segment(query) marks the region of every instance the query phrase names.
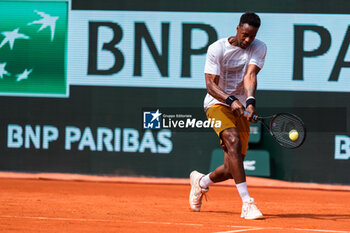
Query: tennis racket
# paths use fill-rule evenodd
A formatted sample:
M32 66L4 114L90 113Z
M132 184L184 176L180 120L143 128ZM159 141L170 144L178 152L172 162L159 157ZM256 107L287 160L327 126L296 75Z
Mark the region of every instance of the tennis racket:
M298 148L304 143L306 136L306 129L302 120L297 116L293 114L289 113L279 113L274 115L266 117L262 117L254 115L252 118L260 122L268 131L275 141L283 147L290 149ZM245 113L249 113L245 111Z

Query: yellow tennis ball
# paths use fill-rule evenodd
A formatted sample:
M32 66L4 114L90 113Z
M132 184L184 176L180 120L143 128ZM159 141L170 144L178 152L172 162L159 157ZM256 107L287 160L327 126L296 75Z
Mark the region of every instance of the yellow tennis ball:
M299 135L298 132L299 131L297 131L293 129L293 131L292 129L289 133L289 138L293 141L297 140Z

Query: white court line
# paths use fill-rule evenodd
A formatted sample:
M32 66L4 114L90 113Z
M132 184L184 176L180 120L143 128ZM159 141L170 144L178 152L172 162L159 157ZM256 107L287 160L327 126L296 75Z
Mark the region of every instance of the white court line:
M238 232L251 231L264 229L266 228L252 228L248 229L244 229L236 230L227 231L219 232L214 232L217 233L233 233Z
M192 226L204 226L203 224L199 224L185 223L180 223L164 222L154 222L145 221L141 222L135 222L138 223L153 224L171 225L177 225Z
M103 219L85 219L67 218L57 218L47 217L23 216L0 216L0 218L18 218L29 219L44 220L48 220L65 221L75 221L92 222L115 222L115 221Z
M103 222L126 223L131 223L126 221L107 220L105 219L90 219L70 218L56 218L52 217L26 216L0 216L0 218L17 218L28 219L45 220L64 221L73 221L92 222ZM170 225L174 225L193 226L204 226L203 224L185 223L162 222L161 222L141 221L135 222L131 222L134 223L145 224L155 224Z
M307 229L293 228L293 230L303 231L307 231L305 230L310 231L323 232L327 232L342 233L350 233L350 231L343 231L329 230L313 229Z
M224 227L239 228L259 228L261 227L253 226L245 226L247 225L243 226L231 225L218 225L218 227Z
M227 233L244 231L257 230L286 230L303 231L309 231L320 232L337 233L350 233L350 231L344 231L332 230L314 229L309 229L291 228L274 227L256 228L253 227L249 229L235 230L232 231L216 232L213 233ZM244 227L242 226L230 226L233 227Z
M324 232L333 233L350 233L350 231L343 231L331 230L313 229L306 229L294 228L290 228L272 227L268 227L264 228L252 228L248 229L234 230L230 231L216 232L213 233L229 233L240 232L256 230L270 230L268 229L274 230L272 229L287 230L304 231ZM238 226L233 226L236 227L240 227Z
M223 225L218 225L218 227L246 228L244 229L233 230L229 231L217 232L214 233L229 233L249 231L258 230L266 230L271 229L269 230L277 229L284 230L307 231L321 232L336 233L350 233L350 231L327 230L319 229L309 229L293 228L271 227L264 227L264 228L252 226L243 226ZM42 220L65 221L69 221L92 222L100 222L121 223L127 223L127 221L121 221L102 219L92 219L70 218L57 218L51 217L29 216L9 216L3 215L5 216L0 216L0 218L14 218L31 219ZM134 221L131 223L148 224L153 224L172 225L193 226L197 226L204 227L204 224L187 223L165 222L140 221Z
M350 231L345 231L333 230L315 229L310 229L292 228L274 227L266 227L262 228L258 228L261 230L262 229L270 230L268 229L275 230L287 230L304 231L308 231L321 232L338 233L350 233ZM222 225L219 227L224 227L241 228L247 228L254 229L258 227L253 226L236 226L226 225ZM225 233L229 232L233 232L231 231L225 231ZM222 232L214 232L217 233L224 233Z

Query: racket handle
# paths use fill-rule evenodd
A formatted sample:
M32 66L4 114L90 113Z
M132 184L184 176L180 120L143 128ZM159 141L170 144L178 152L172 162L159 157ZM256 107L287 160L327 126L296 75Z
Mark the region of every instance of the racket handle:
M254 115L252 116L253 120L258 120L258 116L256 115ZM247 114L250 115L250 113L246 111L243 112Z

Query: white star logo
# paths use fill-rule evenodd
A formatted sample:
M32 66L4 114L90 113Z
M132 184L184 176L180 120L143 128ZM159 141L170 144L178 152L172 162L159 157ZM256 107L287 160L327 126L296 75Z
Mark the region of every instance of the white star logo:
M28 25L37 24L41 24L41 26L38 31L40 31L48 27L50 27L51 31L51 41L53 41L54 37L56 22L59 17L54 16L50 16L50 15L43 12L38 12L40 11L35 10L36 13L42 17L42 19L34 21L30 23L28 23Z
M152 123L156 118L158 122L159 120L159 115L160 117L162 113L159 113L159 109L157 109L156 113L153 113L151 114L153 117L151 121Z
M3 75L9 75L11 74L7 72L5 68L5 67L7 63L0 63L0 78L3 79Z
M32 71L32 69L28 70L26 68L22 74L18 74L17 76L17 80L16 81L18 82L22 80L28 79L29 75Z
M2 42L1 41L0 48L2 48L8 41L11 50L13 49L14 43L16 39L29 39L29 36L26 35L21 33L18 33L19 29L19 28L16 29L10 32L2 32L2 36L3 34L5 37Z

